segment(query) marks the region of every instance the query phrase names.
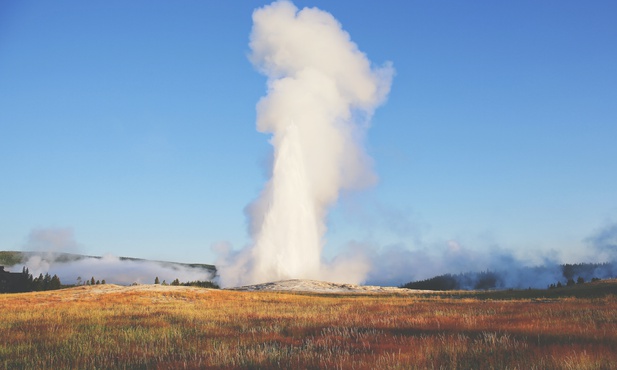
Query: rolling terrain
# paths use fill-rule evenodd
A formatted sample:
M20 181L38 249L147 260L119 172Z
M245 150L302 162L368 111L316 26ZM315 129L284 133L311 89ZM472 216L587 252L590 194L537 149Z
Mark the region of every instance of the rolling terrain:
M133 369L200 368L356 368L360 369L417 368L443 368L610 369L617 365L617 280L608 280L562 288L559 295L553 290L414 292L363 293L358 291L321 293L308 290L290 291L253 290L249 291L222 290L154 285L120 286L113 284L76 287L57 291L0 295L0 309L3 313L0 329L0 368L129 368Z

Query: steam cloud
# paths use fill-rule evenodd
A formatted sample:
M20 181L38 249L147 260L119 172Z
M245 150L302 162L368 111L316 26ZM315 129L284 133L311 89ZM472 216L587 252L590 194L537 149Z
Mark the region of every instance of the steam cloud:
M134 283L153 283L156 276L161 282L165 280L169 283L178 278L181 282L198 281L205 281L213 278L211 273L201 268L172 263L129 259L122 259L109 254L101 258L67 254L78 252L79 244L75 239L73 230L69 228L42 228L31 231L27 238L26 244L22 248L25 256L24 261L8 268L9 271L19 272L24 265L34 277L47 273L58 276L63 284L75 284L79 276L84 281L93 277L97 280L104 280L108 283L127 285Z
M325 218L328 209L337 199L341 190L362 188L374 184L376 179L371 167L371 161L363 149L363 137L374 109L386 99L394 70L388 62L381 68L374 68L332 15L316 8L305 8L299 11L290 1L280 1L256 10L253 15L253 27L250 39L251 61L260 72L267 76L268 93L257 103L257 130L272 135L270 142L274 149L272 176L257 199L246 209L253 243L239 253L228 253L218 264L222 286L258 283L291 278L309 278L335 281L360 282L370 267L364 257L338 259L330 264L324 264L321 257L326 229Z
M8 268L13 271L21 271L22 266L28 267L30 273L35 277L41 274L57 275L63 284L76 284L80 277L84 282L92 277L98 280L104 280L108 283L123 285L129 285L134 283L143 284L152 284L157 276L161 282L171 283L174 279L178 279L182 282L199 281L207 281L213 278L212 274L200 268L195 268L173 263L141 260L122 259L109 254L102 257L81 257L75 260L67 259L66 255L55 253L37 253L29 255L25 262Z
M79 249L79 245L75 240L73 230L70 228L38 228L32 230L27 237L26 249L30 251L45 252L45 253L64 252L75 252Z
M380 285L399 285L409 282L433 278L440 275L451 274L457 281L461 289L476 289L483 274L489 274L496 279L494 288L502 289L509 288L525 289L529 287L542 289L558 282L565 284L568 279L581 277L586 281L596 278L604 279L617 277L617 224L610 224L594 232L583 240L584 246L580 246L587 252L584 261L572 260L572 256L559 256L558 251L551 251L549 255L538 252L529 259L523 259L512 251L492 245L488 248L469 247L452 240L431 244L422 244L413 251L402 244L397 244L380 247L364 243L351 243L350 248L357 254L364 254L372 263L366 279L369 284ZM566 263L570 264L569 270L563 268Z

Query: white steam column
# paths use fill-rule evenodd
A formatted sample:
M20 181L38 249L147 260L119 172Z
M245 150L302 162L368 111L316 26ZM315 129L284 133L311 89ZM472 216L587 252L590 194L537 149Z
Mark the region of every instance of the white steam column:
M320 265L320 234L313 197L307 175L302 147L297 126L291 123L282 134L280 143L275 150L275 159L272 178L269 184L269 190L270 208L266 211L264 220L260 230L255 239L254 256L254 277L267 276L275 280L287 279L293 276L300 278L317 278Z
M365 262L361 267L349 261L339 266L324 264L321 257L326 229L325 220L328 209L337 199L342 189L357 189L372 185L376 182L371 163L363 148L363 138L373 110L384 101L389 91L393 72L390 63L376 69L351 40L349 35L332 15L316 8L306 8L300 11L289 1L280 1L254 11L250 45L251 49L250 60L260 72L267 76L268 93L257 104L257 131L272 134L271 143L274 148L272 176L257 199L247 207L253 244L218 264L222 286L245 285L294 278L305 278L325 280L346 280L351 283L359 282L368 269Z

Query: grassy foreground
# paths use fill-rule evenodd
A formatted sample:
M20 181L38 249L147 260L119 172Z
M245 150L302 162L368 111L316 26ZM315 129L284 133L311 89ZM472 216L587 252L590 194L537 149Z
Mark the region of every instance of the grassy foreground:
M419 295L319 295L211 290L185 287L163 287L157 286L123 287L109 286L85 286L57 291L0 295L0 369L110 369L250 368L409 369L609 369L617 367L617 297L611 294L586 298L559 297L547 299L509 297L498 299L459 292L456 296L423 294Z

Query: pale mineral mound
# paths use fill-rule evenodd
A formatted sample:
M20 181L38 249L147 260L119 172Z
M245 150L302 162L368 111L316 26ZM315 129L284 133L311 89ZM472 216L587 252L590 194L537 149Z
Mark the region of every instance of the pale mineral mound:
M230 288L230 290L247 291L266 291L289 292L329 293L409 293L413 292L412 290L394 287L368 286L349 284L343 284L320 281L301 279L293 279L253 285Z

